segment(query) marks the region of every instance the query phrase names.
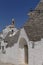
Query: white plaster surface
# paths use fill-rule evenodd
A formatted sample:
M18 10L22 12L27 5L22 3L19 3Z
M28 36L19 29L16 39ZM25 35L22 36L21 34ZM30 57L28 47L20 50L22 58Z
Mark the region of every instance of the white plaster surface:
M29 40L26 33L25 32L24 28L23 28L20 30L20 34L18 44L19 45L21 44L20 41L21 38L23 38L27 41L26 42L25 44L22 43L21 47L23 45L29 45ZM21 64L25 64L25 53L24 55L25 51L24 53L24 48L20 48L19 46L19 53L18 52L19 60L20 65ZM28 59L29 59L29 58L28 57Z
M11 49L10 47L6 49L6 54L4 54L0 53L0 61L5 62L3 63L8 63L6 62L10 63L17 64L18 60L18 45L16 43Z
M32 48L31 43L30 41L29 52L29 65L43 65L43 38L41 41L35 42L35 45L33 49Z

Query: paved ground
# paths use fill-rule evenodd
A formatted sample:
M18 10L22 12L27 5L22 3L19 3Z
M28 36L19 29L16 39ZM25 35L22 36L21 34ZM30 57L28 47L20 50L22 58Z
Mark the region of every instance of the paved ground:
M5 63L0 62L0 65L13 65L15 64Z
M13 65L15 64L8 63L4 63L0 62L0 65ZM18 64L21 65L29 65L27 64Z

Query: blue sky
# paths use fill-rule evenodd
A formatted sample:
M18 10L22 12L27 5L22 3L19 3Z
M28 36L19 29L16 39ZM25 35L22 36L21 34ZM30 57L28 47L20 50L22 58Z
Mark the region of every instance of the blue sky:
M31 8L34 9L40 0L0 0L0 30L1 32L3 28L7 25L11 24L11 19L14 18L15 20L15 24L17 28L18 28L22 27L28 18L27 14Z

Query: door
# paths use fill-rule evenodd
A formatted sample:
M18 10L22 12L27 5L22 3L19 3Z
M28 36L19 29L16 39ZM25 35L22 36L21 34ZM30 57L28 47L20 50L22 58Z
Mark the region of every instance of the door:
M25 55L25 63L28 64L28 46L26 45L24 45L24 49Z

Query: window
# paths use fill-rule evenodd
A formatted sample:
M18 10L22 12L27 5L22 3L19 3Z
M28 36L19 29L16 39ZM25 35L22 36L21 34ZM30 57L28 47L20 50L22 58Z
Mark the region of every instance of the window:
M14 32L12 29L12 34Z
M2 53L5 54L4 46L2 46Z
M32 48L34 48L34 42L32 42Z

